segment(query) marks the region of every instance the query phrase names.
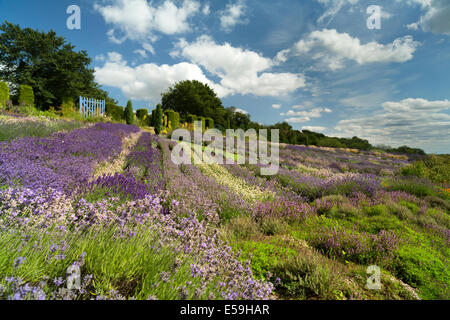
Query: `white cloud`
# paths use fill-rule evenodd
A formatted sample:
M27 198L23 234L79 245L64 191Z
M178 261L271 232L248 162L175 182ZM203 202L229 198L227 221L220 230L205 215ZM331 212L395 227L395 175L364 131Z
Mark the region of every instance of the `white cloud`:
M95 61L105 61L106 59L106 57L102 54L95 56Z
M142 58L146 58L147 56L147 54L145 50L141 49L138 49L134 51L134 53L139 54Z
M411 29L418 30L419 28L426 32L430 32L438 34L443 34L450 35L450 1L446 0L416 0L407 2L410 4L420 4L422 9L424 13L417 22L408 25L407 27Z
M210 13L210 6L209 4L205 4L203 8L202 7L202 11L203 15L209 15Z
M309 34L306 38L299 41L290 49L280 51L277 56L276 60L281 61L286 61L289 56L295 56L308 55L315 61L329 69L334 70L344 68L346 60L352 60L361 65L370 63L393 62L405 62L411 60L416 49L421 44L413 40L412 36L406 36L399 38L388 44L380 44L374 41L365 44L361 44L360 39L351 37L348 33L340 33L333 29L324 29L321 31L315 31Z
M292 109L285 113L282 113L279 115L284 116L289 116L290 118L284 120L287 122L296 123L307 122L311 120L311 118L321 118L323 113L330 113L333 111L328 108L314 108L310 110L298 111L296 111L292 110ZM301 106L295 106L292 108L297 107L296 109L301 109L298 107L303 107Z
M329 17L329 19L328 23L330 23L336 14L341 10L344 5L353 5L357 4L359 0L317 0L318 2L328 9L318 18L317 22L321 23L325 20L324 19Z
M122 91L127 98L155 102L159 101L161 93L177 82L185 80L198 80L211 86L217 93L220 96L227 94L227 90L207 79L200 68L196 65L184 62L170 66L171 65L142 64L131 68L119 53L113 52L108 54L107 60L103 67L99 67L95 68L95 77L97 82L102 85L118 88Z
M318 126L304 126L303 125L302 130L306 130L316 132L322 133L326 131L327 129L326 127Z
M229 89L233 93L244 94L252 94L258 96L280 96L285 95L305 86L305 80L302 74L284 73L273 73L267 72L271 67L275 65L271 59L267 58L256 52L234 47L227 43L221 45L215 43L211 37L205 35L198 38L195 42L189 43L183 39L178 42L171 54L172 57L183 57L189 59L190 61L203 67L209 72L221 79L220 83L222 87Z
M240 108L237 108L233 111L236 113L241 113L246 115L250 114L248 112Z
M279 104L273 104L272 107L274 109L280 109L281 107L281 105Z
M436 101L429 101L425 99L417 99L409 98L398 102L386 102L382 104L382 111L365 117L340 121L335 128L337 135L350 137L356 135L362 138L367 139L373 144L387 144L395 146L406 145L421 147L426 149L428 145L436 145L440 142L445 142L441 145L450 149L450 141L447 137L450 130L450 115L442 111L450 110L450 101L446 100ZM442 151L449 152L450 150L439 150Z
M149 43L145 43L142 45L144 49L148 52L149 52L153 55L155 55L155 51L152 45L148 44Z
M220 12L220 20L222 29L226 31L230 31L235 25L248 23L244 16L245 14L246 6L243 0L239 0L233 4L228 4L225 10Z
M104 0L101 5L98 3L94 4L94 9L102 15L106 23L114 26L107 34L111 41L118 44L123 43L126 39L150 42L156 41L155 31L170 35L190 31L191 28L188 20L198 12L200 8L200 4L194 0L184 0L181 6L177 7L172 0L167 0L157 7L154 7L152 3L145 0ZM120 38L115 37L117 32L121 33L124 36Z

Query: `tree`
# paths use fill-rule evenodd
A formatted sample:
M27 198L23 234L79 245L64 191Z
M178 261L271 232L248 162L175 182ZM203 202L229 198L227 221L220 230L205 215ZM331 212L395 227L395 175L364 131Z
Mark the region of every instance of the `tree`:
M195 80L192 81L186 80L177 83L162 94L162 109L165 111L169 109L180 113L182 121L186 121L188 114L193 114L199 116L210 117L216 120L215 117L220 118L223 108L221 100L217 96L215 92L207 85Z
M104 100L106 92L100 89L98 84L94 80L94 70L89 68L91 60L85 50L76 52L74 46L69 43L62 37L57 36L52 30L47 33L28 28L24 29L6 21L0 27L0 66L0 78L11 83L12 94L16 95L16 101L18 85L28 85L33 88L35 99L35 104L45 109L51 106L60 106L64 99L70 98L76 101L80 95Z
M155 131L156 134L160 134L162 130L162 119L163 115L162 108L160 104L158 104L156 110L155 115L155 119L153 119L154 123L154 127Z
M130 99L127 103L124 114L125 114L125 118L126 122L128 125L132 125L134 122L134 113L131 100Z

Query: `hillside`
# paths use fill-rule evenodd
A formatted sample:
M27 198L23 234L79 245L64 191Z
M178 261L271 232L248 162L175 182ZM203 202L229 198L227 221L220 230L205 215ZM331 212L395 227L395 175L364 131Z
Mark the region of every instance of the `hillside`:
M171 159L171 150L177 144L165 137L151 134L148 129L116 123L67 122L59 119L1 116L0 121L1 136L8 136L0 144L0 286L0 298L31 299L387 299L448 299L450 280L448 266L450 217L448 182L437 182L435 175L423 174L438 166L425 162L422 172L404 156L367 151L284 145L280 149L280 172L274 176L261 176L258 165L175 165ZM373 264L381 270L381 290L367 289L368 269ZM81 273L80 287L75 290L67 290L66 272L69 267ZM445 161L435 160L444 171L449 171Z

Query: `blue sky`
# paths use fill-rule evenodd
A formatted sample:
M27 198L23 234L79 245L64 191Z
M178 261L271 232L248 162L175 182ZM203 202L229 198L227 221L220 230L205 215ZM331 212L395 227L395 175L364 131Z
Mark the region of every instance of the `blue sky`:
M221 97L225 106L235 106L249 113L253 120L265 124L287 121L296 129L309 129L336 136L357 136L368 139L373 144L406 145L422 148L428 152L450 153L450 0L317 0L295 1L240 0L222 1L196 0L78 0L0 1L0 20L46 31L52 29L76 46L77 50L87 50L96 71L96 80L122 105L132 98L134 107L152 109L159 101L160 93L177 81L195 79L208 83ZM77 4L81 10L81 30L68 30L66 8ZM367 8L372 4L381 7L381 29L369 29Z

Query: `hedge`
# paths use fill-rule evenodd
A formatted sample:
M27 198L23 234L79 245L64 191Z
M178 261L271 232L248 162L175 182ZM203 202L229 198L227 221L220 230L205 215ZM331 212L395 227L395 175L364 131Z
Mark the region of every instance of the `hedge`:
M129 100L125 109L125 111L124 113L126 122L128 125L132 125L134 122L134 113L131 100Z
M214 127L214 120L211 118L206 118L206 127L209 129L213 129Z
M0 82L0 107L4 107L7 105L7 101L11 100L10 99L9 92L9 87L7 83L5 82Z
M178 113L172 110L167 110L165 113L166 118L167 116L167 121L165 124L166 127L169 127L169 123L172 129L175 129L179 127L179 118L180 120L179 113Z
M156 134L160 134L162 130L162 118L163 114L162 111L161 106L159 103L155 112L154 126L155 132Z
M136 111L136 114L137 118L141 120L145 120L145 119L148 115L148 110L146 109L140 109Z
M107 115L112 117L112 119L116 121L120 121L124 119L124 108L116 105L110 102L106 102L106 113Z
M23 105L30 106L34 107L35 105L34 94L33 89L31 86L25 85L20 85L19 88L19 94L18 101L19 105Z

